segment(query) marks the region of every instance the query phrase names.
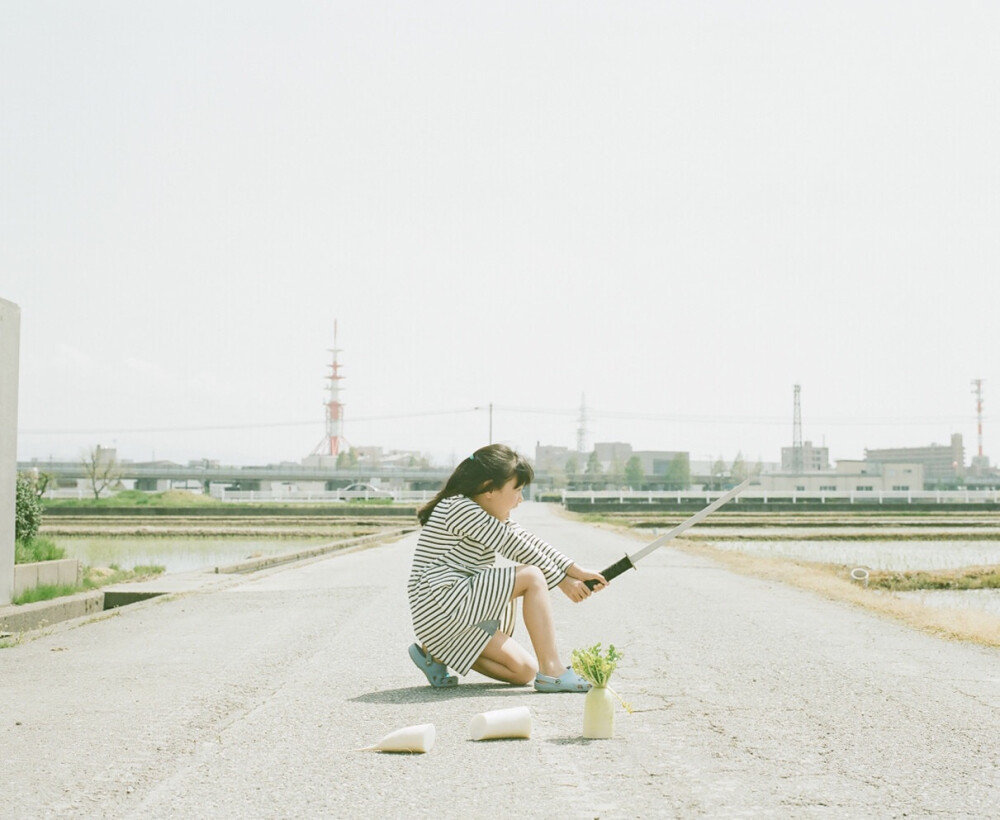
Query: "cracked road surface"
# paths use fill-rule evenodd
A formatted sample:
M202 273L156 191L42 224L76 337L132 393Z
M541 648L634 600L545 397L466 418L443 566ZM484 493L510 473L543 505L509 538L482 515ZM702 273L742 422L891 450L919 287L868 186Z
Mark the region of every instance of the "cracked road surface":
M619 709L615 739L589 742L581 738L582 696L545 695L488 681L473 672L454 690L432 690L406 656L412 638L404 590L416 534L372 549L259 572L225 584L123 609L112 617L62 625L0 653L0 754L5 818L80 817L436 817L498 816L584 818L687 817L990 817L1000 807L1000 651L930 637L865 612L772 582L737 575L708 560L664 548L587 602L575 605L553 592L559 639L567 662L571 648L612 642L626 654L611 686L635 707L632 716ZM637 541L564 519L542 505L523 504L514 516L585 566L599 569L635 549ZM531 740L471 742L468 723L480 711L526 705L534 718ZM387 755L358 751L394 729L429 721L438 729L435 747L426 755Z

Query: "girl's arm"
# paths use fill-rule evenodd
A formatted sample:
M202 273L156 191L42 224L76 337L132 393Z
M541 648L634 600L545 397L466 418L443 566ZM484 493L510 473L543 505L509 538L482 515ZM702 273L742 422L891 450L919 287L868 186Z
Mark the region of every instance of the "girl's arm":
M506 557L517 562L535 565L541 570L550 590L560 584L567 576L569 571L574 565L571 559L546 542L523 529L520 525L513 522L507 522L505 526L511 536L504 545L497 549Z
M542 572L551 590L566 576L566 571L572 564L571 560L553 547L512 522L502 523L469 498L456 497L446 515L445 526L456 535L468 538L497 551L514 562L536 565Z

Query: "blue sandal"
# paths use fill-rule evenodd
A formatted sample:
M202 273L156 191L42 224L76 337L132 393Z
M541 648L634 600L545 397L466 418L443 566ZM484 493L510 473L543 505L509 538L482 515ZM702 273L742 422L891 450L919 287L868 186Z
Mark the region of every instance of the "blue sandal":
M410 656L414 663L426 676L430 684L436 688L447 688L457 686L458 680L456 676L448 675L446 666L426 655L418 644L412 644L408 650Z
M573 692L586 693L592 688L592 684L580 676L568 666L566 671L557 677L552 677L539 673L535 675L534 687L537 691L546 693L567 692Z

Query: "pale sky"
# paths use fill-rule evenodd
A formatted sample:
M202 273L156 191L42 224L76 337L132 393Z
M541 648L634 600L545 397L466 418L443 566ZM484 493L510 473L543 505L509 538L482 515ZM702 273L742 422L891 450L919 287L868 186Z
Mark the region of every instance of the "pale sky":
M493 436L533 455L536 443L574 447L581 395L587 396L590 441L628 441L637 449L688 450L692 457L776 461L792 440L793 384L800 383L804 438L829 447L833 459L862 457L864 448L943 443L962 432L968 458L977 449L973 379L984 379L984 446L994 464L1000 459L1000 4L994 2L372 2L58 2L7 0L0 4L0 296L21 306L18 458L76 460L88 445L116 446L122 459L215 459L238 465L300 460L322 439L327 366L337 320L348 442L424 452L442 464L487 442L489 403L494 403Z

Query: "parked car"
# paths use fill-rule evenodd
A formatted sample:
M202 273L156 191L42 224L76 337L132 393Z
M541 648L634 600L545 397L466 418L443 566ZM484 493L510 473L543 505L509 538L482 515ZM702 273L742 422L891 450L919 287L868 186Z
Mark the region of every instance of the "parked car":
M354 483L338 491L343 499L363 499L382 498L393 499L393 493L387 490L382 489L368 483Z

